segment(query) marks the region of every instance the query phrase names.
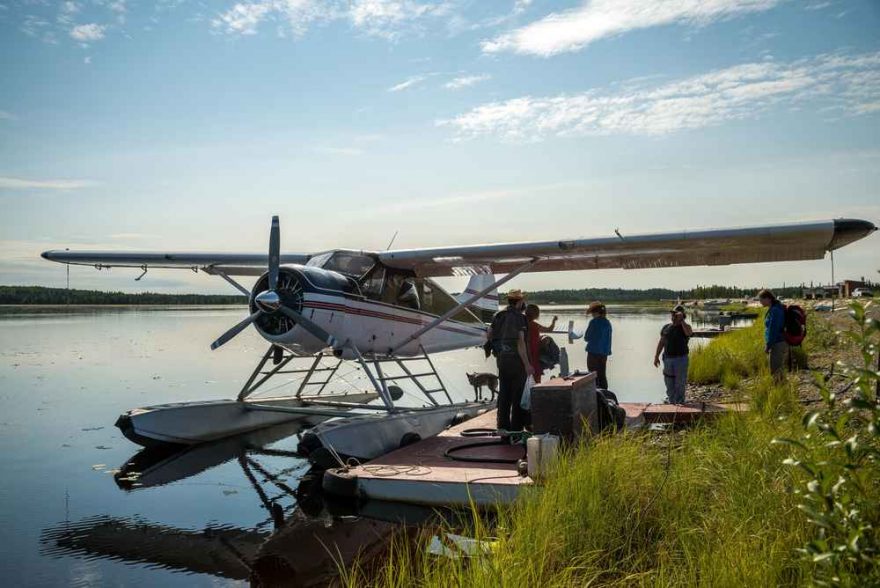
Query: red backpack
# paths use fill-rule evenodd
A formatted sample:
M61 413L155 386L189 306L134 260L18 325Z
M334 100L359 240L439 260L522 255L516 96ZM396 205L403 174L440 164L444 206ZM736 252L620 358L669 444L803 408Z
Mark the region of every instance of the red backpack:
M783 335L786 342L791 346L800 346L807 334L806 319L806 314L803 308L798 305L783 306L784 310L784 316Z

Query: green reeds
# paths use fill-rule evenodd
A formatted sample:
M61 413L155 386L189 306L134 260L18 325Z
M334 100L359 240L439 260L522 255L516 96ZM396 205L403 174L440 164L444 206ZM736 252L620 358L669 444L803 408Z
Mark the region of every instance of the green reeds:
M688 375L689 381L699 384L721 383L731 389L737 388L742 380L756 375L767 369L767 358L764 352L763 321L763 314L748 327L719 336L707 345L693 350L690 355Z
M427 554L427 537L413 545L397 545L389 559L368 574L356 566L345 573L345 583L350 586L636 586L769 586L802 584L806 576L805 564L794 551L806 538L805 524L789 491L798 473L781 465L786 449L770 444L772 437L797 429L797 420L766 419L756 414L730 414L713 423L682 434L655 435L631 433L597 438L587 445L567 450L560 457L554 472L545 485L527 490L515 504L500 507L495 525L488 529L476 515L466 529L451 529L488 542L491 547L485 555L455 559Z

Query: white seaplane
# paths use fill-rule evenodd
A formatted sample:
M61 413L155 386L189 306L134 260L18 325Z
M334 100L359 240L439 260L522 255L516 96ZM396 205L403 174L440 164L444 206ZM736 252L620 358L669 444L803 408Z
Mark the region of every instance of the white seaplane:
M281 253L279 219L272 217L268 254L49 250L41 254L46 260L102 268L122 267L139 268L143 273L156 268L185 269L221 277L249 298L249 315L214 341L210 348L218 349L251 324L270 346L235 400L180 403L128 410L116 424L128 438L142 445L165 443L192 445L298 419L314 424L311 435L301 445L305 452L321 445L340 454L368 459L422 437L433 435L454 422L487 409L485 402L454 402L430 359L430 354L484 345L487 326L471 309L497 308L497 288L521 273L616 268L632 269L822 259L826 254L875 232L875 224L854 218L769 226L709 230L582 239L379 251L335 250L313 254ZM368 378L371 389L348 394L325 394L343 362L353 362ZM294 395L256 400L251 395L270 378L283 373L303 376ZM442 276L471 276L466 293L454 298L430 278ZM414 384L424 399L422 406L398 406L401 380ZM232 276L257 276L250 291ZM285 369L293 359L309 362L299 369ZM264 369L271 358L274 367Z

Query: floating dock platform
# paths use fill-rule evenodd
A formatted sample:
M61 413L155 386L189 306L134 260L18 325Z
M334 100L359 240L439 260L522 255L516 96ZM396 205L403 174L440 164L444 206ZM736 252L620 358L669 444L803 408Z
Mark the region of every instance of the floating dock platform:
M471 503L482 506L513 501L522 487L532 484L532 478L518 474L516 461L524 458L524 447L520 445L495 445L471 448L456 452L456 457L507 460L512 463L478 463L455 460L444 455L452 447L492 440L492 438L463 436L463 432L470 429L496 429L496 411L492 410L453 427L435 436L391 452L366 464L350 468L331 469L324 473L323 486L325 491L345 497L411 503L432 506L465 506Z
M689 425L701 420L716 418L721 415L728 412L747 412L748 406L744 403L689 402L684 404L620 403L620 405L626 412L626 423L628 428L635 428L657 424L680 425Z
M738 331L742 329L742 327L727 327L725 328L694 329L692 336L694 338L715 338L722 335Z
M523 445L496 444L455 451L455 457L507 461L503 463L476 462L456 460L445 455L450 448L492 440L497 438L468 436L464 433L471 429L495 429L497 410L491 410L446 430L438 435L398 449L362 465L326 470L323 479L323 488L328 493L350 499L414 504L432 507L490 506L513 501L522 488L532 485L533 479L519 474L516 462L526 456ZM626 428L638 428L656 424L687 425L701 419L712 418L729 411L746 411L746 404L690 403L682 405L639 403L620 403L626 412Z

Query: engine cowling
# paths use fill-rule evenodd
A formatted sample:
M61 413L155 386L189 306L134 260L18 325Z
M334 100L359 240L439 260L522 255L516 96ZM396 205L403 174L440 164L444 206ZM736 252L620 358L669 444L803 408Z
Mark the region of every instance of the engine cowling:
M263 311L254 323L260 333L270 337L277 337L286 334L296 326L296 322L291 318L277 311L277 302L299 313L302 312L305 291L304 279L298 271L292 268L281 266L279 270L278 281L274 292L277 296L277 300L262 300L260 295L269 290L269 272L264 273L257 281L253 287L249 303L250 312Z

